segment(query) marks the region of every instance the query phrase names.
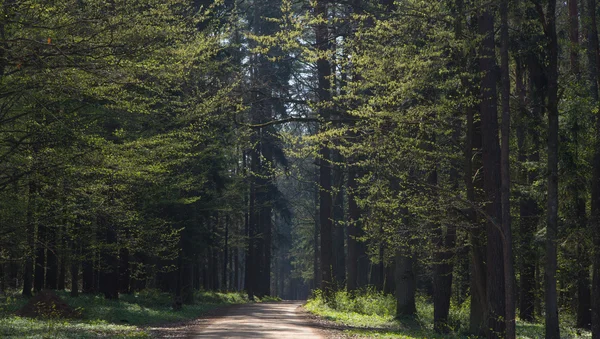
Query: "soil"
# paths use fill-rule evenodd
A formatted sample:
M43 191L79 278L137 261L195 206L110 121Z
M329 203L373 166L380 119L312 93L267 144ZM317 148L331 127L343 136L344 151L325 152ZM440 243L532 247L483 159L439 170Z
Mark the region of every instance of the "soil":
M167 325L150 329L154 337L163 338L227 338L244 339L272 338L282 339L286 338L293 339L306 339L343 338L343 333L327 324L319 323L313 319L301 308L302 302L290 301L283 302L246 304L227 307L218 310L214 313L191 322Z
M81 317L81 313L75 310L51 290L43 290L35 295L34 297L30 298L26 305L16 312L16 315L23 317L36 318L70 318L72 319Z

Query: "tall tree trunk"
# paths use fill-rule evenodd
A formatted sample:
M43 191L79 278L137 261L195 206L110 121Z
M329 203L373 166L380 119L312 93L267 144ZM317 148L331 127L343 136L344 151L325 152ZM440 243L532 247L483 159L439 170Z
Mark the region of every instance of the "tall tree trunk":
M469 326L469 333L476 335L484 335L486 326L485 321L487 314L485 252L485 243L481 220L478 213L471 209L469 213L473 225L470 234L471 249L470 264L470 288L471 292ZM481 163L481 124L479 119L475 120L475 109L470 106L467 110L467 140L465 152L465 183L467 190L467 199L472 202L481 201L482 198L476 196L475 191L483 191L483 183L482 176L479 170Z
M73 297L77 297L79 294L79 263L80 261L79 244L72 239L69 241L70 245L70 250L71 256L70 261L71 267L70 265L71 279L71 290L70 295Z
M222 275L223 285L225 290L228 290L228 286L227 282L228 278L228 274L229 252L229 229L230 219L229 214L226 215L225 226L225 233L223 253L224 257L222 271Z
M256 264L257 246L256 242L257 216L256 196L257 192L255 174L259 167L258 151L254 148L250 152L250 169L251 173L248 212L248 221L247 234L248 244L246 256L245 275L245 285L250 300L253 300L256 290L256 279L257 269ZM257 141L255 136L254 139Z
M415 300L416 286L416 279L413 266L414 260L410 255L411 254L404 253L402 249L397 249L395 257L396 265L395 270L396 278L395 276L396 284L396 302L397 306L396 313L396 318L411 317L416 314L416 304Z
M583 239L578 239L576 251L577 283L577 299L576 322L576 327L578 328L591 329L591 307L590 270L589 271L590 264L589 255ZM578 188L574 193L576 196L576 220L578 229L584 228L587 223L586 216L586 209L585 198L581 196L581 193Z
M124 247L119 250L119 269L118 267L119 275L119 292L124 294L128 294L132 292L131 285L131 272L130 257L129 248Z
M82 261L82 292L88 294L96 292L94 280L95 280L94 269L94 263L95 253L89 249L91 247L82 247L82 256L83 260Z
M333 204L332 199L331 160L330 150L325 144L321 144L319 151L319 184L320 188L319 197L319 212L321 255L321 288L327 300L331 298L334 288L332 270L333 261L332 238L332 210ZM328 14L328 2L321 0L317 0L315 4L315 17L320 19L315 28L316 47L323 55L317 61L318 88L317 92L319 103L328 103L331 99L329 78L331 74L331 69L328 61L324 56L329 48L328 42L329 38L328 29L326 21ZM322 105L319 109L319 115L323 122L329 121L330 116L329 109ZM320 130L325 131L325 126L322 126Z
M502 0L500 8L501 18L501 75L502 111L501 140L501 178L502 232L504 236L503 243L504 276L505 288L505 305L506 339L512 339L516 338L516 329L515 324L516 318L515 302L514 298L515 294L514 280L515 282L512 242L512 237L510 207L510 161L509 152L510 122L510 84L509 61L509 38L508 15L508 0Z
M313 284L312 289L316 289L320 288L321 280L320 257L320 217L318 213L319 207L319 194L320 192L318 182L319 182L318 169L316 169L315 172L314 182L315 182L314 198L315 214L314 220L313 239Z
M66 225L60 228L62 231L60 237L61 246L60 247L60 255L59 266L58 281L57 286L58 290L64 290L66 285L66 275L67 265L68 251L66 235Z
M488 309L486 295L486 266L485 237L483 230L483 224L479 214L474 208L470 208L467 213L472 225L469 234L470 248L469 273L469 281L471 296L470 301L469 334L480 336L484 335L487 327L486 321ZM481 170L482 141L481 130L481 119L477 118L482 114L478 110L481 106L469 105L466 109L466 135L464 165L464 177L467 199L475 204L485 198L475 193L483 191L483 180ZM461 82L470 96L476 97L479 86L476 85L476 81L464 76ZM456 0L457 14L461 19L466 17L463 0ZM470 73L477 73L479 65L464 63L464 71ZM458 26L463 21L459 21Z
M556 278L557 262L558 205L558 132L559 128L558 119L558 41L556 31L556 0L549 0L547 11L547 31L549 58L547 67L548 91L548 140L547 145L548 151L548 191L547 214L546 251L545 285L546 327L546 339L560 339L557 297L557 282Z
M452 292L453 266L452 262L456 236L456 227L452 225L448 225L444 231L440 226L436 231L437 234L435 242L436 250L435 261L433 269L434 281L434 330L439 333L445 333L449 332L450 328L448 324L448 319Z
M494 17L490 10L485 10L479 18L479 27L480 33L483 37L481 55L479 60L480 70L483 74L481 82L482 99L481 104L481 121L484 187L486 198L485 210L487 215L486 226L487 243L486 250L487 263L486 268L488 315L487 338L501 338L505 337L506 324L505 290L503 246L503 236L501 232L502 218L502 210L500 180L501 161L498 140L498 124L496 82L497 80L495 68Z
M538 133L528 126L539 124L543 111L543 80L541 67L534 57L529 55L526 66L517 67L516 84L519 98L520 114L520 122L517 129L518 160L521 165L521 183L529 188L538 178L537 170L528 171L525 167L526 162L539 164L539 149L540 145ZM536 200L530 193L521 194L519 201L519 226L521 239L520 248L520 301L519 314L521 319L531 322L535 321L536 287L536 274L537 252L534 246L534 239L540 217L540 209ZM531 114L533 120L529 122L526 104L525 70L528 69L529 79L529 88L532 109ZM531 140L530 145L527 144L528 135Z
M570 61L572 73L576 75L580 74L579 58L578 51L580 47L579 44L579 21L578 0L568 0L569 16L569 36L571 45L570 46Z
M100 273L100 287L105 298L113 300L118 299L119 286L118 263L118 256L114 253L115 249L113 248L117 242L117 235L113 225L111 223L105 216L98 216L98 224L99 228L104 230L104 239L106 248L104 248L101 254L101 259L104 266Z
M35 268L34 285L34 289L37 293L44 288L45 276L46 258L46 254L45 247L47 236L47 226L43 225L42 223L38 223L37 238L35 254Z
M336 287L343 287L346 280L345 240L344 223L344 178L342 164L344 160L339 151L333 151L333 157L335 163L333 169L333 185L335 188L334 192L333 207L333 254L333 275Z
M389 295L394 295L396 286L395 279L395 260L391 260L393 261L387 265L386 264L385 271L384 287L383 290L384 294Z
M595 130L595 149L593 161L591 196L591 233L593 236L593 260L592 283L591 313L592 335L592 339L600 339L600 118L596 113ZM599 79L600 71L598 65L600 61L597 56L600 51L598 36L596 10L596 0L587 0L588 30L588 62L590 83L591 85L590 92L594 103L596 107L600 107L599 94Z
M353 291L357 289L358 285L358 260L359 256L358 249L358 239L361 235L359 222L360 216L359 208L356 200L357 196L357 183L356 181L357 171L354 164L349 164L349 167L347 177L348 201L347 243L347 276L346 287L348 291Z
M47 258L46 267L46 282L45 286L47 289L56 290L57 288L58 277L58 273L59 265L58 267L57 245L57 232L55 227L47 228L47 247L46 254Z
M260 213L262 237L261 236L260 270L261 274L260 281L260 297L271 295L271 273L272 223L272 202L269 194L272 184L269 180L265 180L263 184L264 186L263 198L261 199L262 207ZM272 158L269 152L263 152L264 155L268 164L272 164ZM265 175L270 176L270 173Z
M22 294L25 296L32 296L34 265L33 257L35 244L34 240L35 232L35 201L37 193L37 187L33 179L30 179L28 185L27 209L26 214L26 230L27 248L28 252L25 259L23 277L23 289Z

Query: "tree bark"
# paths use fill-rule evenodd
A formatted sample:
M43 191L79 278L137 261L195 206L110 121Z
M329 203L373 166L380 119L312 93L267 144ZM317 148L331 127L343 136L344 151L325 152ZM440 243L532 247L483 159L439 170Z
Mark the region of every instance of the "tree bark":
M93 258L95 257L94 253L87 248L84 247L82 250L82 259L83 257L82 266L82 292L88 294L96 292L95 288L95 284L94 279L95 281L94 270L94 262Z
M335 163L333 169L333 182L335 198L333 200L334 204L332 213L333 219L333 264L333 274L335 286L343 288L346 280L346 267L345 248L344 215L344 173L342 168L343 158L339 151L333 151L333 157Z
M502 208L500 182L501 159L498 141L498 125L496 84L497 78L495 68L494 17L490 10L486 10L479 16L479 27L480 33L483 37L481 55L479 60L480 70L483 74L481 81L482 98L481 103L481 121L484 186L484 190L486 198L485 210L487 215L486 226L487 244L486 249L487 265L486 269L488 314L487 323L487 338L504 338L506 329L505 316L506 316L503 242L503 236L501 231L502 219Z
M448 225L445 231L440 228L435 231L438 233L436 237L436 251L434 267L434 330L439 333L448 333L450 329L448 322L452 289L453 270L454 266L452 262L454 254L453 251L455 246L456 234L456 227L452 225Z
M569 18L569 36L571 45L570 48L570 61L572 73L576 75L580 74L579 57L578 53L579 47L579 21L578 0L568 0Z
M119 275L119 292L124 294L128 294L132 292L131 285L131 272L130 257L129 248L124 247L119 250L119 269L118 267Z
M357 238L361 236L359 223L360 213L356 199L357 189L357 183L356 181L357 171L354 164L349 164L348 176L347 178L348 200L348 211L347 234L347 276L346 287L348 291L353 291L357 289L358 285L358 260L359 256L358 249L358 240Z
M325 144L321 144L319 151L319 211L321 259L321 288L327 301L331 298L334 290L332 270L333 261L332 238L332 209L333 205L332 198L331 166L330 161L331 157L329 148ZM324 55L329 49L328 41L329 37L326 21L328 12L327 2L323 0L316 0L315 17L325 21L317 23L315 30L316 48ZM317 70L318 86L317 95L320 103L327 103L331 99L329 78L331 74L331 69L328 60L322 55L317 61ZM326 122L330 120L330 111L322 105L319 109L319 115L322 121ZM321 131L325 131L325 126L321 126Z
M26 228L27 236L26 234L28 252L25 259L23 277L23 289L22 294L25 296L32 296L34 265L33 257L35 245L34 239L35 233L35 197L37 194L37 187L32 179L30 179L28 185L28 196L26 216Z
M512 339L516 338L516 315L514 295L515 291L514 283L515 279L512 244L512 237L510 207L510 159L509 155L510 117L510 84L509 61L509 38L508 15L508 0L502 0L500 7L501 19L501 74L502 112L501 141L501 193L502 215L503 250L506 314L505 312L506 332L506 339Z
M313 284L312 288L315 289L320 288L321 282L320 255L320 217L318 212L319 208L319 184L318 169L316 169L314 183L315 181L314 198L315 210L313 236L313 251L314 249L313 258Z
M79 248L78 244L72 239L68 242L70 242L70 248L71 256L70 260L71 284L71 290L70 295L73 297L79 297L79 261L80 263L79 256L80 258Z
M548 151L548 190L547 213L546 254L545 283L546 329L545 334L547 339L560 339L557 297L556 275L557 269L557 244L558 222L558 150L559 146L558 133L559 129L558 116L558 41L556 31L556 0L549 0L547 10L547 32L549 57L547 67L548 91L548 140L547 145Z
M57 233L55 227L49 229L48 227L46 237L47 237L46 264L46 282L45 287L48 289L55 290L57 289L58 275L58 271L59 267L58 264L57 247L56 245L57 241L56 237Z
M416 305L415 301L416 285L416 279L413 267L414 259L400 249L396 251L395 259L396 263L395 271L396 277L396 299L397 305L396 314L396 318L411 317L416 314Z
M485 240L481 221L478 214L473 209L469 209L469 214L473 225L470 234L471 251L470 260L470 288L471 292L469 326L469 333L480 336L485 334L487 311L486 289ZM475 109L470 106L467 110L467 141L465 151L465 182L467 193L467 199L472 202L481 201L482 198L476 196L475 191L483 191L483 181L479 169L481 165L481 124L479 119L475 120Z
M592 339L600 339L600 118L596 113L595 130L595 152L594 152L591 189L591 216L590 225L593 238L593 259L592 280L591 317ZM587 0L588 30L588 44L587 49L589 76L591 86L590 91L594 105L598 108L600 106L599 95L599 79L598 54L600 50L599 46L596 13L596 0Z
M47 226L43 225L42 223L38 223L36 250L35 251L35 267L34 286L34 290L37 292L41 291L44 287L45 279L46 255L45 247L47 236L46 237L47 230Z
M114 251L115 251L114 246L117 242L117 235L113 225L112 226L105 216L98 216L98 226L104 230L104 239L106 248L103 249L101 257L102 262L105 266L100 273L100 284L99 286L106 299L116 300L119 296L118 292L119 288L118 262L118 258Z

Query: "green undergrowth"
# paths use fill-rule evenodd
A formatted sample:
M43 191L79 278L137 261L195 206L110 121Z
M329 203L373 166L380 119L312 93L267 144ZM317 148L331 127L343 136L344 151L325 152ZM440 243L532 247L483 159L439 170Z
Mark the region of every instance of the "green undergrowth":
M81 295L75 298L71 297L65 292L56 293L68 304L75 309L81 312L83 318L75 320L55 319L51 317L44 319L32 319L19 317L13 314L26 303L27 299L15 294L0 298L0 338L150 338L149 332L145 328L146 326L187 320L196 318L221 305L248 303L247 297L241 293L226 293L201 291L195 293L195 303L191 305L183 305L182 309L176 312L172 308L173 299L170 294L152 290L146 290L132 295L121 295L119 300L106 300L100 295Z
M469 339L474 337L465 334L468 328L469 315L468 300L461 305L452 304L448 321L452 331L444 336L433 331L433 304L425 296L418 296L416 301L417 313L415 317L400 319L395 319L396 302L393 296L370 290L354 293L343 291L337 292L331 302L326 303L318 290L305 306L309 312L324 318L347 326L346 333L355 338L418 339ZM543 324L534 324L517 321L517 338L524 339L537 339L545 337ZM590 332L576 330L569 325L568 316L561 329L561 338L591 338Z
M254 298L256 302L278 302L283 300L279 297L275 296L265 296L261 298L255 296Z

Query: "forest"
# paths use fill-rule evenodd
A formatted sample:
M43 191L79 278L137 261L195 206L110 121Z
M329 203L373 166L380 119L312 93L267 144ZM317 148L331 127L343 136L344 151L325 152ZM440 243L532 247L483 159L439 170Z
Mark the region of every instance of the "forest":
M116 302L152 292L167 295L175 310L196 303L200 292L237 292L249 300L318 300L321 306L339 310L343 301L370 295L393 299L392 317L398 321L418 317L423 302L433 308L429 338L521 338L524 324L538 324L542 330L530 338L600 337L600 79L599 6L595 0L215 0L2 0L0 8L0 317L8 317L5 304L14 299L25 301L49 289L72 301L90 296ZM455 319L460 308L464 322Z

